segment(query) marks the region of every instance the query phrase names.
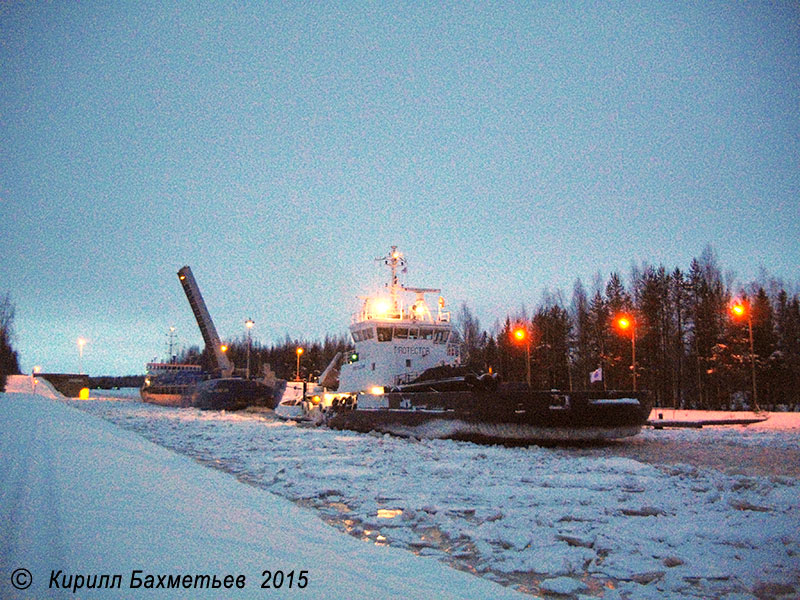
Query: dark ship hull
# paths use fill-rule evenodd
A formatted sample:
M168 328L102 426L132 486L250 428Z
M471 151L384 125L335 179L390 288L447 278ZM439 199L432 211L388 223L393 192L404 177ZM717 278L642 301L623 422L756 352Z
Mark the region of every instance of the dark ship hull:
M148 371L140 391L140 395L143 401L163 406L180 407L182 397L198 383L208 378L209 374L202 371L200 366L196 365L165 363L148 363Z
M623 438L636 435L647 422L651 407L649 395L644 392L577 392L528 390L526 385L501 384L492 389L468 389L444 391L393 391L380 395L360 395L335 401L328 410L325 420L330 427L365 432L373 431L417 438L442 438L478 441L498 441L522 443L588 442Z
M273 387L267 385L261 381L235 378L221 378L219 379L211 379L199 383L194 386L183 395L180 402L180 407L192 407L204 410L222 410L233 411L240 410L250 407L261 407L274 409L277 402L275 396Z

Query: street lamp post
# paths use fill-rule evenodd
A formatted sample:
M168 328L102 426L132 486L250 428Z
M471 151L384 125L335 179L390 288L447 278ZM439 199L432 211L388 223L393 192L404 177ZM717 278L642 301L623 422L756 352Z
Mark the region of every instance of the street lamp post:
M250 365L251 343L251 330L254 325L254 321L252 319L248 318L245 323L247 329L248 339L247 353L246 366L246 378L250 380Z
M753 403L756 412L760 411L757 398L757 391L755 365L755 360L754 345L752 323L752 313L750 305L745 303L743 300L732 305L730 310L735 318L747 317L750 353Z
M83 349L86 343L86 339L79 337L77 341L79 352L79 374L83 374L82 361L83 353Z
M37 376L41 372L41 367L37 365L38 366L34 366L31 375L31 379L32 393L36 394Z
M617 318L616 323L617 325L622 331L631 330L632 349L632 363L631 367L632 371L632 378L633 392L637 391L636 355L636 327L635 320L631 316L624 315Z
M300 358L304 351L305 350L301 347L296 348L297 360L296 381L300 381Z
M526 346L526 381L529 388L531 387L531 380L530 341L530 336L527 327L519 326L513 332L514 339L519 342L525 342Z

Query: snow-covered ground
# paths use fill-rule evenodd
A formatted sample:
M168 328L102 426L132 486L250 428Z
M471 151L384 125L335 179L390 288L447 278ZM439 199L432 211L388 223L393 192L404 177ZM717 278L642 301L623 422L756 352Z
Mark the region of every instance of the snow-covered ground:
M523 598L521 594L470 574L456 571L434 559L419 557L400 549L365 544L326 525L312 511L156 445L135 434L51 398L25 393L0 393L0 595L1 599L88 598L350 598L388 600L396 598L430 599ZM178 588L158 589L176 575L184 575ZM205 574L234 587L213 586L213 580L203 580Z
M315 510L329 524L365 541L364 547L389 545L426 556L526 593L565 598L798 598L800 591L800 423L796 415L778 416L773 422L746 427L648 430L629 442L578 448L503 447L448 441L419 441L303 427L275 419L268 414L207 412L147 405L129 398L98 397L88 401L64 401L174 450L232 474L242 481Z

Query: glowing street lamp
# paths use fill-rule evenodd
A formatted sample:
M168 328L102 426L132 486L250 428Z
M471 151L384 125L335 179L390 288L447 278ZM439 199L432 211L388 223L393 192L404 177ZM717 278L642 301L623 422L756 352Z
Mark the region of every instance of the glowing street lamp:
M755 367L755 359L753 335L752 322L752 312L749 304L744 301L738 301L730 306L731 315L735 318L747 318L749 336L749 340L751 364L752 390L753 398L753 405L757 413L760 410L757 400L757 393Z
M531 347L530 342L530 335L526 326L519 326L512 331L512 335L515 341L519 343L526 343L526 381L529 389L531 385L531 370L530 351Z
M79 374L82 374L83 372L82 364L83 350L84 347L87 342L87 340L82 337L77 338L77 343L79 351Z
M31 379L32 393L36 394L36 386L38 382L36 377L41 372L41 367L37 365L33 367L31 375Z
M636 331L635 320L630 315L620 315L615 322L617 327L623 332L629 329L631 330L632 349L632 363L631 367L632 371L632 376L633 392L637 390L636 356Z
M249 379L250 377L250 364L251 342L251 330L254 325L254 321L249 318L245 321L245 325L247 329L248 340L247 353L247 357L246 364L247 362L246 373L246 378Z
M304 351L305 350L301 347L297 347L296 351L297 357L296 381L300 381L300 358Z

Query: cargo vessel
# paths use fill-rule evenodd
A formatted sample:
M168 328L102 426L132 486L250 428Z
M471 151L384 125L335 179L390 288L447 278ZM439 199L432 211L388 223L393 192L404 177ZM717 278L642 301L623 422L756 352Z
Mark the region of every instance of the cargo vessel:
M143 401L164 406L180 406L183 395L199 382L204 380L207 376L200 365L168 362L149 362L147 366L147 371L142 385L140 389L140 395Z
M208 372L198 365L163 363L150 363L140 394L144 401L168 406L191 407L207 410L238 410L252 406L274 408L276 403L272 380L250 378L249 366L243 377L235 375L235 368L225 353L227 349L220 339L190 267L185 265L178 272L178 277L194 315L207 349L211 366Z

